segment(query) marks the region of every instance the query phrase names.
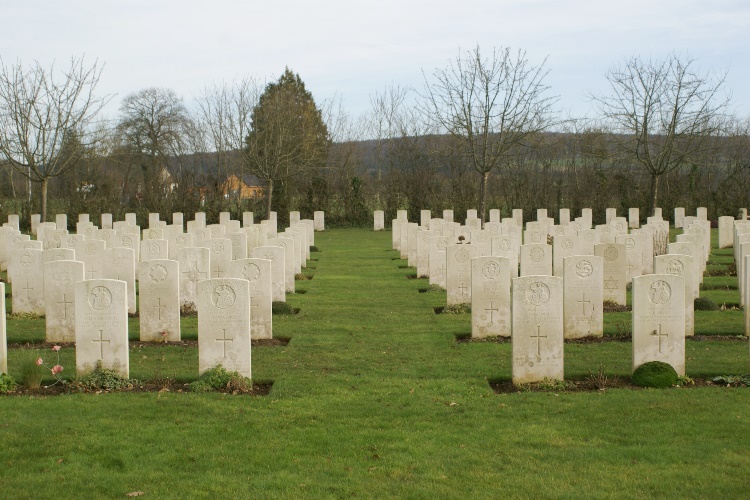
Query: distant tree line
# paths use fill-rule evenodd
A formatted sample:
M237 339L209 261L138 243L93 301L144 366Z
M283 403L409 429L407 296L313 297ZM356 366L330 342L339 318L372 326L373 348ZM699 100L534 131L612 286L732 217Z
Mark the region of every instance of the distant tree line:
M371 95L371 110L363 116L350 117L339 99L316 103L299 75L287 68L278 79L266 84L249 78L206 88L189 104L170 89L147 88L122 98L118 118L111 124L97 118L110 98L95 95L102 67L74 57L66 71L19 63L0 67L0 217L19 212L27 225L32 213L41 213L46 221L58 214L113 212L116 218L133 211L145 222L147 213L158 212L167 221L173 212L206 212L211 220L224 210L239 218L244 211L253 211L260 220L274 209L283 223L292 209L309 218L314 210L325 210L327 226L371 226L372 210L384 210L388 221L405 208L414 219L423 208L438 216L448 207L461 220L468 209L478 209L483 219L493 207L508 217L512 208L521 208L529 218L542 206L555 215L559 208L570 208L575 215L588 206L600 220L609 206L623 213L638 206L644 219L657 205L670 215L674 207L708 206L711 218L750 206L750 120L731 115L723 75L698 72L690 57L673 54L662 60L629 59L608 71L609 93L590 96L597 105L596 118L563 118L555 108L557 98L545 83L545 60L534 66L524 52L497 48L486 56L477 48L460 54L445 67L426 75L423 89L391 87Z

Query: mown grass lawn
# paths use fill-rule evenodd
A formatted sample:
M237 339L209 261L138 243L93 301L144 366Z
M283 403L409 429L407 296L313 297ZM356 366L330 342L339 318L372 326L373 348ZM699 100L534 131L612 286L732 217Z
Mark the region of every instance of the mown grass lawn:
M494 394L487 380L510 378L510 343L457 343L455 338L470 332L470 315L435 315L434 308L445 304L444 292L418 293L427 280L406 279L414 270L398 268L404 264L390 248L391 234L360 230L335 230L317 234L313 279L295 284L307 293L290 295L288 301L301 312L295 316L274 316L274 335L292 338L287 346L253 347L253 378L275 382L269 396L259 397L169 392L0 397L0 491L5 498L113 498L140 491L153 498L345 497L469 498L474 497L744 497L750 489L750 389L709 387L660 390L609 389L597 392L530 392ZM197 378L197 347L156 346L130 349L131 376L145 380L168 377L185 383ZM747 373L750 356L746 340L688 340L687 374L696 377ZM632 359L629 341L565 345L566 379L582 379L602 368L608 376L629 376ZM742 311L696 312L696 333L706 335L742 335ZM44 339L43 320L9 319L8 342L38 342ZM630 313L605 314L607 335L630 327ZM18 377L19 361L30 349L14 348L9 354L9 372ZM197 339L196 318L183 318L183 339ZM62 358L67 374L75 369L72 349L64 349ZM137 319L132 319L130 338L138 338Z

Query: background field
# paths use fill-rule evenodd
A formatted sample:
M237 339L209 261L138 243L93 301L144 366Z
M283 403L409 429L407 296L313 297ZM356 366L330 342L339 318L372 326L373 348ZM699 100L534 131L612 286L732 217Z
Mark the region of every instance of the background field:
M470 315L435 315L433 308L445 304L444 292L418 293L427 280L407 279L411 272L390 248L391 234L358 229L318 232L309 272L314 278L296 285L307 293L289 296L288 303L301 309L297 316L274 316L274 335L292 338L287 346L253 347L253 379L274 382L270 395L264 397L177 393L180 384L197 378L198 355L195 347L159 346L130 349L131 376L145 380L169 378L177 381L169 392L86 395L0 397L0 490L6 498L62 497L111 498L140 490L150 497L453 497L606 496L743 497L750 486L750 389L710 387L657 390L608 389L596 392L529 392L495 395L487 381L510 379L510 343L456 343L456 337L470 333ZM748 373L748 341L722 338L687 341L687 374L694 377ZM625 341L565 345L565 379L581 380L602 368L609 377L630 375L631 344ZM8 371L17 378L20 358L36 350L48 357L42 319L8 319L8 343L31 342L30 347L10 349ZM742 335L742 310L696 313L696 333L704 335ZM630 313L609 313L605 315L605 334L614 335L630 326ZM701 292L719 302L739 303L736 288ZM197 339L196 318L183 318L183 339ZM73 349L65 348L62 359L68 376L74 369ZM736 285L735 277L706 278L706 283ZM131 319L130 340L138 338L137 319ZM731 252L722 251L713 258L719 267Z

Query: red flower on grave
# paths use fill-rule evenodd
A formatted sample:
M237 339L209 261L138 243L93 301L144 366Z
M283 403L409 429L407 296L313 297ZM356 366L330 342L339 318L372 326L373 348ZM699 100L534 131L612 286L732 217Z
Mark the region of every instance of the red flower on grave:
M41 366L43 364L43 360L42 358L38 358L36 361L36 365Z
M55 375L60 373L63 371L63 367L60 365L55 365L51 370L52 374Z
M62 346L56 345L52 347L52 350L57 352L58 351L62 348L60 347Z

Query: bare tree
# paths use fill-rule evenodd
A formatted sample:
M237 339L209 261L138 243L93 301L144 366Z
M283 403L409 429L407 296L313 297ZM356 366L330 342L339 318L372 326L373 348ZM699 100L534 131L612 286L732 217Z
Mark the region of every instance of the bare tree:
M651 177L650 214L657 207L660 176L689 163L700 164L700 158L706 156L706 149L711 147L711 138L722 132L724 114L731 96L721 94L726 74L700 73L694 68L696 60L673 53L664 60L642 60L637 56L627 60L622 65L609 70L606 76L611 86L611 94L593 97L598 104L602 114L611 124L621 151L629 158L642 166Z
M248 160L245 148L245 140L251 129L251 120L252 112L258 101L261 89L259 82L250 78L244 78L230 85L226 83L205 88L197 100L199 124L206 138L207 145L215 156L217 167L217 179L225 179L234 174L244 181L244 173ZM237 189L237 205L241 202L241 189Z
M140 168L142 179L141 189L147 207L152 210L157 209L170 187L166 185L167 174L171 174L170 163L173 158L185 149L184 142L189 138L193 128L191 119L182 101L172 89L147 88L126 97L121 104L121 119L117 127L123 148L127 153L128 171L135 167ZM124 192L126 189L129 176L126 174Z
M8 165L32 182L41 184L41 217L43 222L47 217L47 194L49 180L64 173L75 166L86 149L98 141L99 137L91 132L89 127L95 116L108 101L109 97L96 98L94 93L103 69L95 60L89 67L83 59L73 57L67 70L55 72L54 62L48 70L35 61L30 67L24 67L19 61L14 65L5 65L0 59L0 155Z
M545 130L551 124L551 109L557 98L547 95L548 86L544 85L546 59L538 66L531 65L522 49L512 53L510 48L494 49L488 58L484 58L478 46L473 50L462 53L444 69L436 70L433 75L434 81L430 83L425 76L425 103L424 110L440 129L458 139L463 154L480 176L480 218L485 221L488 184L490 172L494 169L531 135Z

